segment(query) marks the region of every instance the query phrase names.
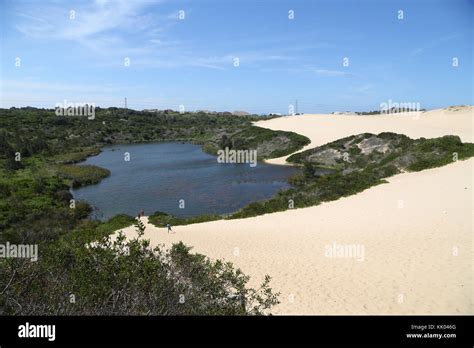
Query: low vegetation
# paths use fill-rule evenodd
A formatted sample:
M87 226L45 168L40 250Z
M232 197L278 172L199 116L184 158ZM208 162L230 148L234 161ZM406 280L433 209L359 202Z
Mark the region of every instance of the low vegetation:
M414 140L404 135L392 133L381 133L377 135L365 133L338 140L316 148L307 150L289 157L287 161L303 166L303 172L289 179L294 188L281 192L272 199L250 204L228 218L239 218L258 215L295 208L311 206L360 192L372 186L384 183L384 179L401 172L410 171L418 171L443 165L474 156L474 144L461 142L460 138L456 136L448 136L432 139L421 138Z
M116 108L96 108L94 120L84 117L56 116L53 109L13 108L0 110L0 150L13 166L22 164L11 160L18 151L23 158L42 153L61 163L75 163L99 151L104 145L128 143L140 143L170 141L185 141L201 144L206 151L213 153L229 144L235 149L258 149L260 159L272 158L284 154L289 154L309 143L309 139L296 133L270 130L254 126L251 122L264 119L256 116L236 116L229 113L208 114L203 112L193 113L182 113L170 111L147 112ZM229 143L225 143L225 139L229 139Z
M104 223L89 219L91 208L86 202L74 201L70 191L72 187L97 183L111 173L102 168L80 164L86 157L99 153L103 145L134 142L189 141L200 144L211 154L226 147L233 149L257 149L259 159L279 157L292 153L310 142L307 138L291 132L278 132L253 126L254 116L236 116L222 114L159 112L140 112L115 108L97 109L95 119L56 116L52 110L28 108L0 110L0 243L39 244L40 261L0 258L0 314L243 314L263 314L279 301L270 288L268 276L258 290L246 288L248 278L230 264L209 260L205 256L191 253L189 248L181 244L175 245L171 250L151 249L147 242L141 240L107 239L114 232L136 221L127 215L119 215ZM246 217L312 205L350 195L384 182L384 178L405 171L423 170L474 156L474 144L462 144L458 137L450 136L434 139L411 139L400 134L383 133L351 136L292 156L288 160L302 168L301 173L291 178L292 188L281 192L271 199L250 204L234 214L225 216L209 215L183 219L159 212L150 216L150 221L158 226L190 224L224 218L229 219ZM143 232L143 226L137 225L137 229Z
M150 113L115 108L103 109L97 108L95 118L56 116L53 110L30 108L0 109L0 243L37 244L40 251L40 261L0 258L0 314L256 314L261 314L276 303L276 295L271 292L267 277L260 290L247 289L248 278L229 264L208 260L204 256L191 253L189 248L179 244L168 251L159 249L151 250L146 243L138 241L127 242L123 241L111 242L104 239L117 230L131 224L134 220L128 216L120 215L106 222L90 221L91 207L85 202L75 201L69 191L73 187L94 184L110 174L106 169L78 163L100 152L101 147L110 144L171 141L187 141L200 144L211 152L223 144L221 139L230 138L233 148L255 146L262 150L260 158L268 158L284 153L290 153L309 140L292 132L275 132L252 126L255 116L234 116L230 114L183 113L168 111ZM174 224L182 222L169 217L169 221ZM178 295L183 295L186 302L180 303ZM191 220L197 222L205 219L201 217ZM76 302L72 303L70 295L74 295ZM125 250L134 250L130 255Z
M367 133L351 136L311 149L289 156L288 161L302 167L302 172L289 179L293 187L285 191L281 191L274 197L268 200L251 203L237 212L226 216L212 217L213 220L220 218L230 219L250 217L295 208L308 207L355 194L375 185L386 183L384 179L399 173L407 171L418 171L448 164L457 160L461 160L474 156L474 144L461 142L460 138L456 136L448 136L432 139L411 139L404 135L386 132L378 135ZM174 219L174 225L201 222L199 216L191 219ZM162 226L161 219L158 217L150 221L158 226ZM206 217L201 221L208 221L211 217Z
M149 216L149 222L153 224L158 227L166 227L168 223L172 226L179 225L185 225L210 221L217 220L223 218L219 215L207 215L205 214L188 218L180 218L163 212L157 211Z
M104 178L110 175L110 170L96 166L90 165L57 165L53 167L57 174L61 178L65 178L67 183L74 188L98 183Z
M283 131L275 131L263 128L252 126L234 132L219 134L208 140L205 145L206 151L212 154L216 154L218 150L227 148L237 150L244 150L248 149L257 150L257 155L259 160L279 157L291 154L306 145L310 143L309 139L296 133Z
M278 303L277 296L269 287L270 277L266 277L259 289L246 288L249 277L229 263L208 260L204 255L190 253L190 249L180 242L167 251L159 247L151 248L148 241L137 238L127 241L121 233L113 241L108 237L100 237L100 231L111 233L127 220L123 218L104 224L91 235L90 228L79 238L65 237L43 248L40 260L36 262L19 259L0 259L0 314L25 315L255 315L266 314L271 307ZM144 226L137 222L139 237L143 234ZM93 242L84 247L84 242Z
M85 158L100 153L100 148L108 144L169 141L188 141L203 144L203 148L214 154L219 148L247 149L254 146L258 151L259 159L269 158L291 153L309 142L308 138L289 132L277 132L253 126L251 122L260 119L255 116L236 116L232 114L180 113L169 110L158 112L144 112L115 108L102 109L96 107L95 118L56 116L54 110L30 108L0 109L0 207L0 240L13 240L36 241L47 237L53 239L74 229L92 210L86 202L71 202L70 188L97 183L110 174L107 169L80 164ZM173 223L183 223L174 219ZM48 224L55 227L46 228Z

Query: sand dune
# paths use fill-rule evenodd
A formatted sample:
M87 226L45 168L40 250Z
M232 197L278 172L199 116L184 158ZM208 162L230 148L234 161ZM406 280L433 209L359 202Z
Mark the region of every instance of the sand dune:
M252 277L250 285L257 286L266 273L273 277L272 288L280 293L280 304L273 309L275 314L473 314L473 180L474 158L438 168L412 173L400 174L389 179L389 183L377 186L356 195L316 206L232 221L219 221L175 227L175 233L171 234L146 222L145 238L150 239L152 245L163 244L168 245L180 241L213 258L222 258L232 262ZM357 133L391 131L406 134L411 137L432 137L455 133L465 141L472 141L472 110L459 111L433 111L423 114L415 121L411 115L377 116L353 116L307 115L270 120L257 124L268 128L290 130L309 136L312 141L311 147ZM338 257L328 254L328 247L358 247L361 253L351 257ZM132 227L122 230L130 237L136 235Z
M281 130L292 131L307 136L312 142L301 151L311 148L348 136L366 132L377 134L388 131L407 135L412 138L431 138L446 135L458 135L465 142L474 142L473 128L474 116L474 107L470 106L449 108L416 113L405 113L386 115L355 116L347 115L315 114L309 114L276 118L271 120L256 122L257 126L274 130ZM275 164L285 164L286 156L266 161Z

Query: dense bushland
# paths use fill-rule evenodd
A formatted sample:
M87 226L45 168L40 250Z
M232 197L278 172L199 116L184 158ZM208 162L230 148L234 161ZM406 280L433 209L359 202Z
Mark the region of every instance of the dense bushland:
M113 108L105 109L97 108L95 118L56 116L53 110L29 108L0 109L0 244L37 244L39 249L39 261L0 257L0 312L6 314L261 314L277 302L266 278L260 290L246 288L248 278L229 264L218 261L211 261L201 255L192 254L185 245L176 245L171 250L151 249L146 242L136 240L127 242L121 238L113 242L106 240L111 233L134 222L131 217L120 215L104 223L88 219L92 208L85 202L75 201L70 192L71 187L94 184L110 174L106 169L78 164L89 156L99 153L100 148L108 144L168 141L191 141L213 151L220 146L222 138L229 137L236 149L239 143L261 147L260 158L269 158L276 150L290 153L309 139L290 132L275 132L252 126L251 122L257 117L223 114L189 113L181 114L170 111L153 113Z
M91 234L91 228L79 238L64 237L57 241L41 248L41 259L37 262L20 259L0 259L0 314L29 315L233 315L253 315L266 314L271 307L278 303L277 296L269 287L270 277L266 277L258 290L245 287L249 278L231 264L220 261L212 261L202 255L190 253L190 249L180 242L167 251L159 247L151 248L148 241L138 238L143 234L144 226L137 221L138 237L127 241L121 233L113 241L109 236L101 237L99 232ZM105 226L109 234L125 222L131 223L122 217L118 220L102 225L102 234Z

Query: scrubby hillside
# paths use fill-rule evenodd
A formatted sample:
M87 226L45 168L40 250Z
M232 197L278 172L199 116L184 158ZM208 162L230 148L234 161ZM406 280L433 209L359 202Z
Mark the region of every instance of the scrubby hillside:
M328 201L355 194L368 188L385 182L383 179L405 171L418 171L443 165L474 156L474 144L468 143L462 143L458 136L447 136L431 139L411 139L404 135L392 133L381 133L377 135L368 133L348 137L311 149L293 155L288 158L289 162L302 165L303 169L302 173L291 178L291 182L294 187L269 200L252 203L229 218L238 218L252 216L295 208L316 205L324 201Z

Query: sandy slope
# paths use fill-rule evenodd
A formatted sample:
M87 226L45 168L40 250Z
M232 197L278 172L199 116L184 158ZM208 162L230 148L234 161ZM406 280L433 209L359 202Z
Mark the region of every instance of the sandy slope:
M199 252L214 258L223 258L234 263L252 277L251 285L256 286L266 273L273 277L272 287L281 293L281 304L274 308L274 314L395 314L399 313L422 314L448 314L473 313L473 180L474 158L422 172L401 174L391 178L388 184L379 185L356 195L313 207L282 212L246 219L214 222L174 227L175 233L170 235L163 229L147 224L145 235L155 245L161 243L168 245L181 240ZM311 137L313 146L360 132L396 131L414 137L431 137L446 134L459 134L464 141L472 141L472 114L465 110L454 112L440 111L428 112L417 120L405 115L396 120L384 119L378 116L368 118L344 116L304 116L271 120L259 125L274 129L292 130ZM326 247L334 243L340 246L357 245L364 248L363 260L352 257L328 257ZM133 227L123 229L127 236L135 235Z
M320 114L310 114L277 118L267 121L256 122L255 125L274 130L283 130L292 131L307 136L312 142L302 150L319 146L344 137L365 132L377 133L388 131L404 134L413 138L425 137L430 138L451 134L460 136L463 142L474 142L473 128L474 122L474 107L457 107L417 113L404 113L388 115L357 116ZM285 164L286 157L281 157L276 159L268 160L268 163L279 164Z

